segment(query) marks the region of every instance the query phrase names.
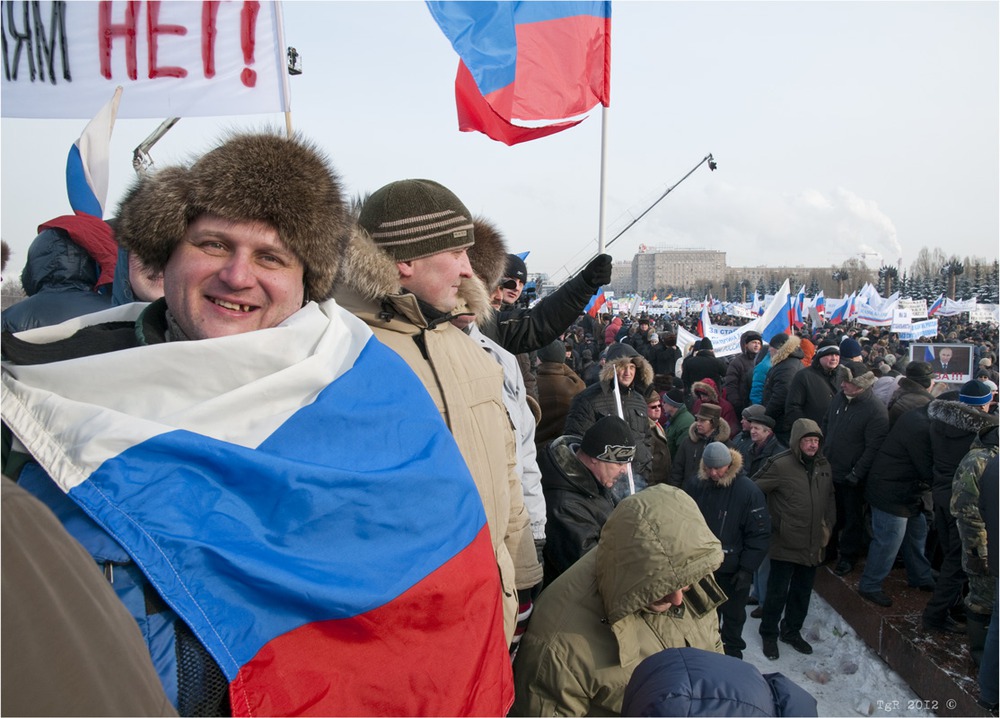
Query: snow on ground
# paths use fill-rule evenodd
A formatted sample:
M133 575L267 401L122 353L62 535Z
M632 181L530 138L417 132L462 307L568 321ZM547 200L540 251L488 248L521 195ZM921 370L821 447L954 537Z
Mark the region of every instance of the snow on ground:
M833 608L814 592L802 634L813 647L812 655L800 654L787 644L778 641L780 658L772 661L763 656L759 632L759 620L748 617L742 634L748 648L744 651L744 660L754 665L763 673L780 672L816 697L819 716L935 716L934 712L882 659L878 657ZM754 607L747 606L748 614Z

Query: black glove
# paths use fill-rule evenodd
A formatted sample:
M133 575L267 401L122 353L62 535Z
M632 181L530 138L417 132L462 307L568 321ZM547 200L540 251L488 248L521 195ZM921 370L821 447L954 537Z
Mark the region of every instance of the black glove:
M752 582L752 573L744 569L739 569L734 575L732 582L733 588L735 592L740 593L749 589Z
M596 290L611 281L612 273L612 256L605 254L600 254L588 263L588 264L581 272L581 276L592 288Z
M543 552L546 541L543 537L543 539L534 539L534 544L536 551L536 555L539 563L544 565L544 561Z
M855 474L853 470L845 477L845 482L852 486L858 485L859 481L859 477Z

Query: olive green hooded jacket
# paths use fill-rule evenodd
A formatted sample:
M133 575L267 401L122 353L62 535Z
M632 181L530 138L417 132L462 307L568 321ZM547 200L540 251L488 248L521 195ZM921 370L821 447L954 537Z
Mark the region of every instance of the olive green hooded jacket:
M712 576L724 558L719 541L708 528L695 502L681 490L667 485L655 485L623 500L605 523L598 546L586 554L541 593L515 661L515 703L510 715L619 715L628 679L641 660L666 648L689 646L722 653L716 607L727 599ZM646 607L673 592L687 587L682 604L660 614Z

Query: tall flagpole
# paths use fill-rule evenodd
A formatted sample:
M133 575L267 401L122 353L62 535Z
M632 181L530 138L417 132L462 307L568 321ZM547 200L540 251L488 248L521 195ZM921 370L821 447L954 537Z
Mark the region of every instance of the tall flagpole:
M600 168L599 221L598 241L599 245L598 253L602 255L605 251L605 220L606 198L607 154L608 123L609 108L602 105L601 159Z

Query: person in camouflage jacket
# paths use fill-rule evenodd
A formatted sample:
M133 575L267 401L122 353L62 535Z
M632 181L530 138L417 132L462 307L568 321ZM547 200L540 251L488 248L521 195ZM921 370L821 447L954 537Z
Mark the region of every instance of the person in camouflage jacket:
M987 543L985 523L979 508L980 483L985 467L998 453L998 425L990 425L979 431L956 471L952 489L951 512L956 519L962 547L962 567L968 577L969 591L965 599L967 614L967 631L969 651L977 667L982 657L988 627L995 600L996 579L990 575L987 563Z

